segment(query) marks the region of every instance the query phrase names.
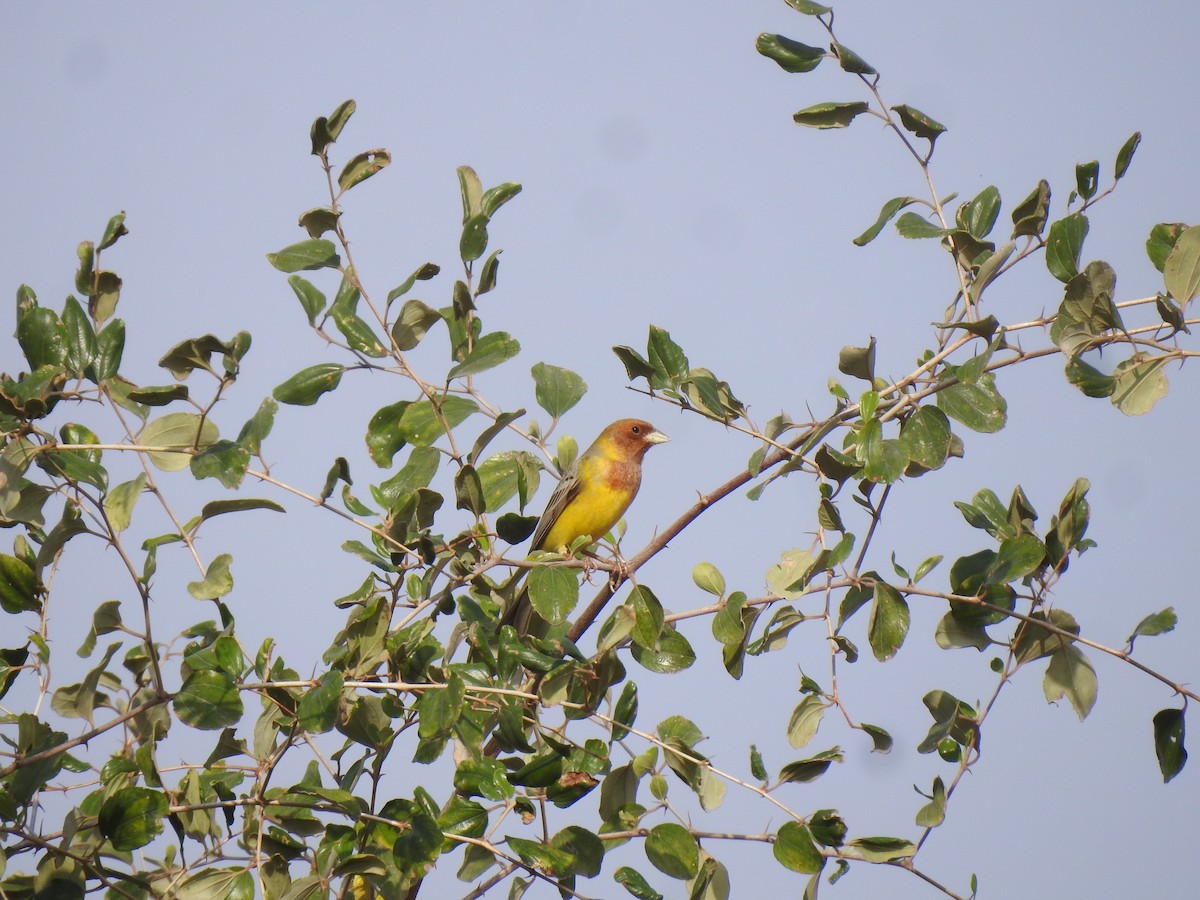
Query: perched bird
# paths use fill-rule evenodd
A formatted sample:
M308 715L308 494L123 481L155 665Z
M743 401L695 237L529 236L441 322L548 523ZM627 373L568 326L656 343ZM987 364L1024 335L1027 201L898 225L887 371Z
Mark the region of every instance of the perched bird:
M531 549L565 553L580 536L587 535L597 541L620 520L637 494L641 483L642 459L650 446L668 441L668 437L643 420L621 419L609 425L572 465L555 488L532 536ZM501 621L514 626L519 633L528 634L538 618L530 603L526 586L506 611Z

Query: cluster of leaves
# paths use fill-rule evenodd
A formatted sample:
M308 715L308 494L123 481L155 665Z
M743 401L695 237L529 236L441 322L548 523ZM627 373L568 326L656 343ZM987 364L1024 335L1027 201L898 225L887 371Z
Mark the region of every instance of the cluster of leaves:
M891 382L875 374L875 343L841 350L838 371L866 385L856 396L835 379L829 416L801 423L782 413L758 427L726 381L691 362L666 329L651 327L645 354L624 345L613 349L629 375L655 397L745 434L753 447L747 465L627 561L505 556L535 527L527 510L542 481L569 469L579 445L558 427L588 390L579 374L541 361L531 367L533 397L545 420L488 402L480 385L521 350L511 333L484 328L500 272L492 221L521 185L484 186L470 167L457 170L463 210L456 277L439 307L412 296L419 283L432 290L442 267L424 262L380 301L359 279L342 224L342 197L391 164L386 149L365 150L336 169L329 155L356 109L350 100L312 124L311 148L324 173L330 201L298 217L307 237L267 257L286 278L310 327L338 356L285 377L232 439L222 438L213 412L237 379L251 345L249 334L183 340L159 360L176 383L139 387L120 375L126 325L114 316L122 282L99 259L127 230L114 216L98 244L81 244L75 295L54 311L23 286L17 294L17 337L29 371L0 377L0 524L14 532L12 553L0 554L0 604L28 633L21 646L0 648L0 697L15 687L34 699L25 711L0 718L0 890L7 896L218 897L415 896L435 863L452 854L474 897L507 881L513 897L540 879L570 897L621 851L611 876L636 898L662 897L652 878L681 880L692 898L728 898L731 876L714 851L723 837L694 825L685 810L715 813L730 788L752 792L786 820L770 834L738 836L767 843L783 868L809 876L808 897L832 860L834 882L855 864L898 863L910 869L962 777L977 762L988 710L1021 667L1045 659L1044 692L1086 716L1096 700L1096 673L1084 649L1130 660L1135 639L1175 628L1173 609L1147 615L1120 650L1093 643L1050 593L1088 541L1087 482L1073 484L1045 529L1020 486L1006 505L986 489L958 507L990 545L951 563L944 588L927 586L942 559L869 567L890 492L966 453L960 429L995 433L1008 419L997 376L1003 367L1061 353L1070 383L1132 415L1166 392L1165 364L1191 354L1175 345L1200 284L1200 228L1160 224L1147 245L1166 290L1150 300L1116 302L1113 269L1101 261L1080 266L1089 210L1126 174L1138 136L1118 152L1112 187L1099 191L1097 163L1081 165L1064 215L1052 222L1046 181L1013 210L1011 237L995 246L1001 193L990 187L949 214L949 199L894 198L857 243L870 243L894 217L900 236L939 240L954 264L955 296L912 373ZM691 571L726 671L737 680L754 659L783 650L792 631L809 623L831 638L827 677L802 676L799 703L774 735L805 755L771 772L753 743L745 773L719 768L701 751L702 726L677 713L647 725L627 664L664 676L688 671L699 656L651 587L639 582L603 616L604 605L670 537L741 486L756 498L778 478L801 473L816 482L816 544L785 550L759 592L729 589L717 565L702 561ZM920 836L893 837L854 832L836 809L793 810L784 786L815 781L846 758L841 746L806 751L831 708L885 753L895 745L886 727L858 721L835 686L837 667L859 660L860 629L876 661L888 662L907 644L913 602L947 604L933 637L940 648L990 650L997 691L981 706L936 689L923 698L933 722L917 749L948 764L913 817ZM216 515L284 511L276 500L231 494L251 478L316 503L357 531L342 547L361 568L361 581L335 603L347 616L313 676L311 662L288 665L269 638L252 653L240 639L231 604L233 555L203 561L194 539ZM346 449L312 492L282 484L255 465L281 406L310 407L370 372L402 385L365 425L365 454L385 474L356 496ZM809 72L829 57L864 85L871 100L813 105L795 115L801 125L842 128L864 113L883 118L926 172L943 126L913 107L884 104L874 68L834 37L829 7L787 0L829 31L829 49L763 34L757 49L789 72ZM50 677L53 575L65 554L91 542L110 548L128 575L127 600L101 603L79 655L96 661L80 682L59 686ZM1006 325L983 313L986 289L1013 266L1040 251L1065 294L1055 315ZM168 547L194 559L198 575L185 589L215 613L166 643L153 635L158 551ZM1184 708L1162 709L1152 721L1159 764L1167 781L1184 767ZM175 514L162 480L184 471L225 490L190 517ZM550 630L530 636L500 623L527 568L530 601ZM162 506L173 527L132 547L126 536L142 499ZM109 413L110 442L69 417L87 401ZM448 778L429 767L427 786L395 786L406 761L453 766ZM179 766L160 759L164 738L184 732L188 761ZM68 799L59 828L37 813L53 791ZM1109 346L1132 352L1107 375L1089 362ZM1006 340L1016 330L1046 333L1048 344L1030 351ZM608 576L583 610L581 579L597 566ZM110 464L135 458L142 471L112 485ZM1153 305L1159 321L1131 328L1122 316ZM281 786L285 758L302 777ZM901 210L922 205L936 221ZM1186 699L1196 695L1158 675Z

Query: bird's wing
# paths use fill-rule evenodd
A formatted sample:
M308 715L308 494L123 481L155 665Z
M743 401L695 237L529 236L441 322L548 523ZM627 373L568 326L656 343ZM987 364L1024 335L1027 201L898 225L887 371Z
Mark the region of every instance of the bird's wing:
M555 487L534 532L530 546L532 550L544 549L553 551L559 549L543 547L541 543L545 539L565 508L578 493L582 485L579 475L578 464L572 466Z

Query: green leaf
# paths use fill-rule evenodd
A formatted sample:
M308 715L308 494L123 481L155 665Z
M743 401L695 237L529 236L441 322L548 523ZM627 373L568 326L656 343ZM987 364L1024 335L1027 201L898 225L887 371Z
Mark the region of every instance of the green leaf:
M145 487L147 477L145 473L139 473L134 479L116 486L109 491L104 500L104 510L109 523L115 532L121 532L129 527L133 508Z
M472 463L478 462L484 449L500 434L506 430L510 424L525 415L525 408L510 412L503 412L496 415L494 421L483 430L476 439L468 456L468 461Z
M480 796L495 802L501 802L512 797L515 791L507 776L507 771L502 763L495 759L483 758L477 760L468 758L459 763L453 778L455 790L465 797Z
M479 206L483 214L490 218L495 215L496 211L522 191L522 184L514 182L506 182L492 187L484 191L480 197Z
M1098 188L1099 166L1099 161L1093 161L1076 165L1076 189L1079 196L1086 200L1090 200L1096 193Z
M306 315L310 325L315 325L318 318L325 309L326 299L323 293L307 280L297 275L291 275L287 280L299 300Z
M1114 169L1114 180L1120 180L1126 173L1142 137L1141 132L1134 132L1127 140L1120 149L1116 158Z
M1128 642L1131 646L1135 638L1141 636L1155 636L1173 631L1178 622L1178 617L1173 608L1169 607L1163 610L1145 617L1139 622L1128 639Z
M318 207L307 210L298 217L298 225L305 229L311 238L318 238L327 233L336 230L341 213L325 207Z
M39 584L35 571L25 560L6 554L0 554L0 606L6 613L15 614L25 611L41 611L40 595L45 591Z
M626 604L634 611L634 625L631 636L635 644L648 650L656 650L659 646L659 639L662 633L665 620L665 614L661 603L651 590L643 585L638 585L631 592Z
M918 138L927 139L933 144L940 135L946 132L946 127L914 107L902 104L891 108L900 116L903 127Z
M1063 647L1053 653L1045 674L1043 686L1047 701L1053 703L1066 696L1082 722L1094 706L1097 694L1097 681L1093 667L1082 651L1072 644Z
M385 356L387 351L382 342L368 323L356 313L361 294L349 271L342 281L334 301L330 306L328 312L339 332L343 335L349 348L360 353L376 358Z
M572 874L574 858L573 854L535 841L507 835L506 844L526 864L558 878L564 878Z
M445 834L466 837L480 838L485 834L488 821L487 811L477 802L468 800L461 796L454 796L439 816L437 822L439 830ZM443 846L444 852L456 846L456 842L447 841Z
M612 347L613 352L618 356L626 370L627 378L632 381L639 377L644 378L649 382L655 377L655 368L633 348L621 345Z
M274 388L271 395L279 402L291 405L308 406L314 405L322 395L337 388L345 369L343 365L336 363L322 363L305 368Z
M455 473L454 482L456 501L456 508L466 510L479 517L486 511L486 506L482 484L476 468L466 463Z
M1089 223L1087 217L1080 213L1074 213L1051 224L1046 246L1046 265L1051 274L1057 279L1067 284L1079 272L1079 261L1083 243L1089 229Z
M757 52L774 61L785 71L791 73L803 73L812 71L828 53L822 48L809 46L781 35L764 33L758 36L755 44Z
M90 320L74 296L69 296L66 301L62 315L62 331L65 342L65 362L68 369L81 376L91 364L97 351L97 339Z
M1182 331L1189 334L1191 333L1185 320L1181 307L1170 298L1159 294L1155 299L1156 310L1164 323L1171 327L1174 332Z
M380 148L359 153L346 162L338 176L338 185L343 192L366 180L387 166L391 163L391 154L385 149Z
M193 450L201 450L215 443L219 436L218 428L212 420L193 413L178 412L166 414L148 423L139 436L140 443L146 446L176 448L181 452L166 450L148 452L147 456L155 467L163 471L180 471L189 467Z
M988 236L995 224L1001 205L999 190L993 185L989 185L970 201L961 207L958 222L962 228L975 238L981 241Z
M882 582L876 582L874 586L874 595L868 627L868 639L877 660L885 661L893 657L903 644L910 625L910 613L907 603L895 588Z
M1161 357L1153 357L1138 351L1133 356L1117 365L1113 374L1114 382L1110 400L1125 416L1141 415L1150 411L1156 402L1166 395L1169 386L1163 370L1167 361Z
M239 433L237 441L238 445L246 448L249 453L256 456L261 453L261 445L273 428L275 416L278 410L278 403L272 398L266 398L260 404L258 408L250 419L246 421Z
M901 440L883 438L882 425L878 419L870 419L864 423L859 435L858 456L863 465L862 473L865 478L873 482L892 483L898 480L903 473L909 461L904 444Z
M36 306L30 309L19 312L16 335L19 344L31 369L37 369L43 366L62 366L67 354L64 330L57 313L47 308Z
M815 844L808 828L798 822L790 821L780 826L773 843L773 854L778 862L791 871L807 874L819 873L824 867L825 859Z
M825 529L845 533L846 528L836 505L826 498L822 498L818 506L817 514L818 524Z
M111 843L115 851L130 851L145 846L161 833L169 807L166 795L162 792L143 787L125 787L106 799L100 809L97 821L100 833Z
M925 405L918 408L904 423L900 437L900 441L911 465L915 464L925 470L936 470L944 465L950 453L952 434L947 416L940 408Z
M496 287L498 274L499 257L502 251L498 249L488 256L481 268L475 295L478 297L491 291Z
M1146 250L1148 258L1160 272L1164 271L1166 262L1179 237L1189 227L1182 223L1160 223L1153 227L1146 242Z
M852 241L856 246L864 246L875 239L886 225L899 211L909 205L918 202L916 198L906 197L893 198L884 204L875 222L861 234Z
M482 213L471 217L463 225L459 246L460 256L464 263L469 263L479 258L486 250L489 238L487 228L489 221L488 217Z
M604 845L598 836L584 828L572 824L558 832L551 840L551 845L557 849L570 853L573 858L572 867L572 875L590 878L597 876L601 871L604 855Z
M639 900L663 900L663 895L653 889L640 873L628 866L622 866L614 872L613 877L615 881L623 886L633 896Z
M533 569L530 575L528 587L530 602L539 616L551 625L557 625L566 621L568 616L573 612L579 601L579 585L575 570L562 567L544 566Z
M440 273L440 267L428 261L415 271L400 285L389 292L387 296L387 302L389 306L394 300L408 292L417 282L430 280Z
M115 273L108 271L96 271L94 275L94 290L88 291L89 305L89 313L97 324L103 323L112 315L119 301L120 291L123 285L122 281Z
M354 100L350 99L341 103L329 117L318 117L310 128L311 147L312 155L321 156L326 150L329 145L335 142L341 131L357 108Z
M1048 216L1048 211L1051 192L1049 183L1043 178L1029 195L1012 212L1012 220L1014 224L1012 235L1014 239L1021 236L1037 237L1041 234Z
M176 715L185 724L201 730L216 730L235 725L241 721L244 711L242 700L236 685L230 676L218 669L205 669L191 673L172 700Z
M278 252L266 254L268 260L273 267L282 272L291 273L303 270L312 270L324 268L337 268L340 264L340 259L332 242L324 239L310 239L287 246Z
M379 409L369 420L365 441L371 459L380 467L390 466L395 455L407 443L400 425L405 410L410 406L410 401L400 401Z
M780 772L779 779L781 783L810 783L825 773L833 762L840 762L844 759L839 747L834 747L805 760L801 760L785 765Z
M656 374L652 381L652 387L661 388L669 388L675 386L689 371L688 360L682 348L674 341L666 330L655 325L650 325L647 349L647 357Z
M190 468L194 478L201 479L211 477L216 478L225 488L236 489L241 485L250 461L250 450L227 439L215 443L191 457Z
M122 359L126 333L125 324L122 319L114 319L101 330L96 339L96 348L89 375L95 383L99 384L113 378L118 372Z
M388 817L394 817L410 826L399 834L392 847L392 855L398 869L409 877L424 874L440 854L444 838L436 819L436 808L431 811L412 801L392 801L384 807L383 814Z
M449 736L463 711L463 701L465 697L465 685L462 678L457 672L451 671L447 677L445 689L427 690L419 697L415 705L419 715L418 734L422 740L442 739Z
M944 615L935 628L935 642L943 649L957 649L971 647L980 650L987 649L993 642L986 632L983 624L974 620L964 621L952 610Z
M844 374L873 383L874 379L876 341L872 336L866 347L845 346L839 351L838 360L838 370Z
M463 223L467 222L472 217L478 215L482 212L482 183L474 170L470 166L458 166L456 170L459 180L463 211Z
M439 397L437 409L429 399L412 403L407 407L401 417L400 428L404 439L416 446L431 446L446 433L446 427L454 428L478 410L478 406L474 401L464 397L451 395Z
M806 694L792 713L787 728L787 735L790 745L795 749L800 749L806 746L816 734L827 706L823 700L815 694Z
M621 740L629 733L627 729L635 723L638 711L638 696L637 685L632 681L626 681L619 698L614 708L613 716L614 722L610 740L614 742Z
M985 433L994 433L1004 428L1007 420L1007 404L996 388L994 374L986 371L973 383L969 384L961 382L949 385L937 393L937 406L950 417L974 431Z
M479 338L465 358L447 372L447 379L477 374L495 367L516 356L520 351L520 343L505 332L492 332Z
M114 244L121 237L129 233L124 223L126 216L123 211L111 217L107 223L104 232L100 241L96 248L99 251L106 249Z
M659 637L657 649L653 651L636 644L632 645L632 655L638 664L650 671L660 674L669 674L687 669L695 662L696 656L694 651L687 639L672 627L667 625Z
M189 387L184 384L175 384L160 386L145 386L130 390L127 395L128 399L136 403L152 407L166 406L177 400L186 399L190 396ZM148 411L142 414L143 420Z
M107 490L107 472L102 463L102 451L80 449L58 451L44 455L37 460L38 465L50 474L91 485L103 490ZM73 445L92 445L100 443L98 438L88 427L75 423L66 423L60 430L60 436L64 444Z
M271 500L258 498L237 498L223 500L211 501L203 506L200 515L188 522L184 529L186 533L195 534L202 523L218 516L230 513L261 509L279 512L286 512L285 508L276 502Z
M586 392L587 387L582 378L573 371L539 362L532 367L531 371L535 384L535 395L539 406L555 419L559 418L577 404Z
M297 717L300 727L311 733L324 733L330 731L338 721L344 678L343 674L335 669L326 673L317 684L302 696L297 707Z
M187 586L188 591L196 600L215 600L229 593L233 587L233 579L229 569L232 559L232 554L224 553L214 558L207 568L204 580L195 582L190 582Z
M726 588L726 582L719 570L713 564L706 562L701 562L694 567L692 573L693 581L700 589L717 597L723 596Z
M833 11L831 7L821 5L811 0L785 0L792 8L801 13L812 16L819 16L827 14Z
M862 75L875 75L879 73L859 55L846 46L834 41L831 45L831 51L838 61L841 68L848 73Z
M647 858L654 867L669 877L684 880L695 877L700 867L700 852L698 843L689 831L681 825L669 822L657 825L651 829L645 840L644 848Z
M946 796L946 790L942 780L939 775L934 781L932 788L932 795L928 803L917 812L915 822L918 827L931 828L941 825L945 818Z
M1086 362L1079 356L1074 356L1069 359L1065 369L1065 374L1068 382L1078 387L1085 396L1096 398L1111 397L1116 387L1116 379L1112 376L1104 374Z
M887 862L910 857L916 852L916 846L911 842L904 839L892 837L864 837L850 841L849 846L856 849L863 858L869 862Z
M1180 709L1168 708L1160 711L1153 716L1153 725L1155 749L1164 783L1169 782L1182 770L1187 760L1187 753L1184 746L1185 730L1184 711Z
M1163 273L1167 290L1171 297L1182 307L1200 292L1200 227L1194 226L1183 231L1178 237L1164 264Z
M402 305L400 313L392 327L391 334L399 350L408 351L416 347L426 335L430 327L442 320L441 314L417 298L410 298Z
M795 113L792 118L797 124L820 129L842 128L848 126L856 117L869 111L869 104L863 100L853 102L829 102L814 104Z
M944 237L948 234L948 230L930 221L920 214L912 212L906 212L896 220L896 231L903 237L909 239L917 239L940 238Z
M537 460L527 451L506 451L492 456L479 465L477 470L483 487L487 511L497 512L515 495L522 490L522 482L526 485L525 497L535 493L540 482ZM522 508L525 501L521 498Z
M102 603L97 607L93 614L91 629L77 653L81 659L90 656L95 647L97 637L122 629L122 618L120 612L120 602L116 600L110 600ZM109 659L107 655L104 664L93 671L96 677L93 683L93 691ZM87 678L92 679L92 672Z
M858 727L866 733L871 739L873 743L872 752L881 753L889 753L893 746L894 741L892 737L886 730L879 726L865 723L861 723Z
M77 245L77 254L80 264L75 274L75 288L81 293L90 297L95 288L95 245L90 241L84 241Z
M1002 541L997 555L989 573L988 580L992 583L1004 583L1018 580L1038 570L1046 559L1046 550L1041 541L1034 534L1021 534Z

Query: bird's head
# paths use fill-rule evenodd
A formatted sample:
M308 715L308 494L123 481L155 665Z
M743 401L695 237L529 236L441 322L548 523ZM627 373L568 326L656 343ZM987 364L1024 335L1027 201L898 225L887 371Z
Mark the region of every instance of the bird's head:
M637 459L641 458L651 446L669 441L668 436L657 430L648 422L638 419L621 419L609 425L600 438L619 449L622 455Z

